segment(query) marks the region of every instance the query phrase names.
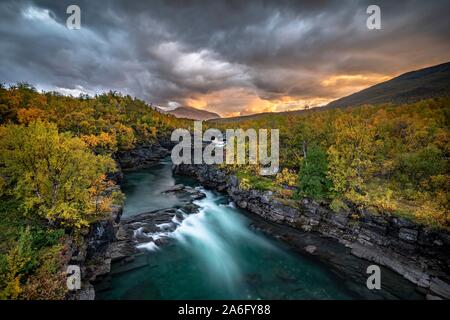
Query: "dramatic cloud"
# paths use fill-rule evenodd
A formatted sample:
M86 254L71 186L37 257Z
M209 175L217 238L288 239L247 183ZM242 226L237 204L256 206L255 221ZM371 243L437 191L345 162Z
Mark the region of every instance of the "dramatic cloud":
M381 8L382 30L368 30L366 25L368 1L181 1L149 1L127 0L121 1L11 0L0 2L0 81L7 83L26 81L44 90L57 90L65 94L95 93L111 89L142 98L149 102L169 108L185 105L211 110L225 116L302 108L306 105L319 105L410 70L450 61L450 24L447 14L450 8L448 1L377 1ZM81 30L69 30L65 24L67 18L66 9L70 4L77 4L81 9Z

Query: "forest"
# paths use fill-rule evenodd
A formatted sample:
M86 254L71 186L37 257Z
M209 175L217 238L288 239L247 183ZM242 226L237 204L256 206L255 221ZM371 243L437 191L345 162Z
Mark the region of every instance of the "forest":
M311 109L299 114L271 114L235 122L219 121L210 123L211 127L226 128L271 128L280 130L280 171L275 178L258 176L259 168L254 165L234 166L226 169L236 172L240 179L241 187L273 191L282 198L297 199L304 197L311 198L330 206L335 211L348 209L349 205L363 206L376 212L405 216L419 223L447 229L450 225L449 189L450 185L449 156L449 140L450 98L433 98L409 104L385 104L321 110Z
M132 149L139 145L155 142L158 137L170 135L172 129L188 126L190 122L159 113L141 100L111 92L92 97L84 96L77 97L63 96L54 92L40 93L27 83L19 83L6 88L0 87L0 217L0 299L63 299L66 294L66 277L62 268L69 260L68 251L72 241L79 241L86 233L90 224L103 218L109 212L111 204L123 202L123 196L107 175L116 171L115 153Z
M174 128L187 128L193 125L191 121L160 113L141 100L114 92L93 96L64 96L54 92L39 92L25 82L0 88L0 299L63 299L66 295L64 267L70 258L68 246L84 237L90 224L108 214L111 204L124 202L123 196L108 176L116 170L115 154L169 137ZM222 129L231 128L280 129L280 171L274 178L257 175L257 165L238 165L223 167L238 176L241 188L251 188L273 191L279 198L294 202L305 197L312 199L336 211L346 210L351 206L362 206L378 214L390 214L404 216L423 224L438 228L450 228L450 202L449 140L450 98L435 98L408 104L385 104L339 109L311 109L296 115L272 114L253 119L244 119L236 123L207 122L207 126Z

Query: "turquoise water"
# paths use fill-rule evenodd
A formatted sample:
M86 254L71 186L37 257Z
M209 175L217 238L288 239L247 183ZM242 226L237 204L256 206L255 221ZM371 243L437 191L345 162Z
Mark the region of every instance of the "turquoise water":
M163 195L162 193L174 185L176 181L172 174L170 160L163 160L162 162L151 167L151 168L125 172L124 175L125 180L121 187L126 196L126 204L124 208L123 217L131 216L139 213L162 209L176 206L180 203L174 195Z
M126 268L134 270L122 271L123 266L112 266L113 275L108 283L110 290L97 290L97 299L350 299L355 297L334 274L326 270L323 266L292 251L286 245L251 228L251 220L240 212L226 197L206 190L207 197L196 202L201 208L200 213L190 215L167 237L171 239L168 244L151 251L147 250ZM168 207L178 204L176 198L160 194L173 184L188 181L172 176L169 161L152 168L125 173L126 182L123 189L127 196L125 211L126 215Z
M250 220L224 201L223 197L207 192L207 198L198 202L202 209L200 213L192 215L185 219L172 235L173 243L152 252L148 252L134 263L140 264L144 260L149 264L145 267L114 277L111 282L113 289L101 295L103 299L348 299L352 296L343 289L338 280L320 266L292 252L281 244L249 228Z

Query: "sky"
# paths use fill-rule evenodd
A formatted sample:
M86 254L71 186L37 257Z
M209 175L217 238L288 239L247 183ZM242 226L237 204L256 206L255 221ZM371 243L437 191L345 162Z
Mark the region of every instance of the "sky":
M170 109L179 106L189 106L218 113L224 117L266 112L277 112L323 105L335 99L360 90L408 71L450 61L450 1L342 1L300 1L200 1L188 0L172 1L104 0L100 1L62 0L0 0L0 82L8 84L20 81L29 83L41 90L53 90L77 96L81 93L94 94L112 90L143 99L149 103ZM381 30L369 30L365 24L369 15L365 11L370 4L377 4L381 10ZM77 4L81 10L81 30L72 30L66 27L67 6Z

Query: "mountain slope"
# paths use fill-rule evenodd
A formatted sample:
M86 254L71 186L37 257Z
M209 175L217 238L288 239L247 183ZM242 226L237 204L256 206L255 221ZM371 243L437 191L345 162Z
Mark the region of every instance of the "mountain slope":
M450 62L406 73L385 82L380 83L358 92L331 102L326 107L334 108L339 107L356 106L364 104L374 104L390 102L395 103L408 103L417 101L423 99L444 96L450 96Z
M331 102L327 106L313 108L308 110L298 110L273 113L269 112L228 118L214 119L213 122L226 123L259 119L271 114L282 115L286 116L300 114L306 112L312 112L332 108L337 108L367 104L376 104L389 102L396 103L410 103L429 98L438 97L450 96L450 62L406 73L385 82L380 83L358 92Z
M195 120L207 120L219 118L221 116L215 113L203 110L196 109L192 107L179 107L175 109L170 111L167 111L167 113L171 114L178 118L183 118Z
M312 112L332 108L343 108L351 106L357 106L365 104L374 104L390 102L395 103L410 103L425 99L439 97L450 97L450 61L442 64L405 73L399 76L387 81L379 83L373 86L350 95L331 102L327 106L314 108L307 110L299 110L279 112L273 113L287 116L294 115L306 112ZM271 112L265 112L250 115L212 120L221 123L237 122L248 120L253 120L267 116Z

